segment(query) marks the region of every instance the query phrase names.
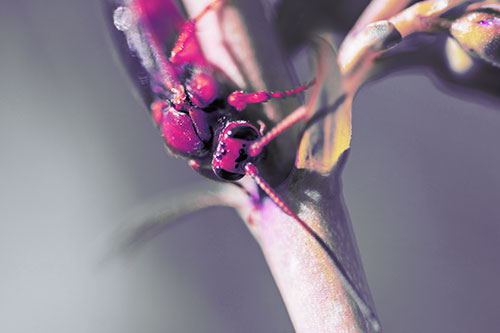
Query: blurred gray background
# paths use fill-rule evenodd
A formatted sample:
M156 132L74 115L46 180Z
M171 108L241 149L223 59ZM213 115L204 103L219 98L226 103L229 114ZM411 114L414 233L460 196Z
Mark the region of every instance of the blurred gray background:
M113 61L98 1L54 0L49 1L3 0L0 7L0 333L55 332L292 332L291 323L258 247L234 211L227 209L212 209L186 217L182 222L148 243L137 255L127 260L103 261L111 235L129 209L165 192L173 197L181 186L199 187L205 181L189 169L184 161L168 155L142 104L132 96L129 83ZM390 332L482 332L500 330L500 147L500 108L497 100L480 103L443 94L424 74L414 71L400 73L364 87L354 103L354 131L351 154L344 175L344 191L370 286L384 330Z

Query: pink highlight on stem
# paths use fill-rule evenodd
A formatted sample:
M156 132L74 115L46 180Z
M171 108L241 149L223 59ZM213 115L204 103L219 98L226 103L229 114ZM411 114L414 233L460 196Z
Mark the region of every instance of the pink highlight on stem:
M380 329L376 316L359 295L343 266L333 250L313 228L296 214L270 186L258 174L257 168L251 163L245 164L245 173L253 179L257 184L278 207L285 213L293 218L299 224L301 228L315 240L315 242L327 257L327 261L334 264L325 269L325 273L334 266L338 272L335 284L337 285L335 289L337 294L342 290L350 296L374 331L379 331ZM345 313L339 316L341 320L341 326L347 326L349 332L355 330L353 315L350 310L349 313ZM350 309L346 302L339 308L344 309ZM336 295L344 301L346 301L345 295ZM301 257L306 252L302 251L297 251ZM331 289L332 281L326 283ZM320 257L320 254L316 253L312 257ZM299 248L303 249L303 244L299 244ZM313 290L319 286L311 286ZM281 229L278 234L284 233ZM302 323L303 325L306 321L305 319ZM317 303L321 304L321 300ZM333 309L325 309L330 311ZM284 269L289 270L289 267ZM327 301L324 305L328 304Z
M237 91L232 93L228 98L228 102L239 111L243 110L247 104L254 103L260 103L265 102L272 98L282 98L296 95L304 91L310 87L314 84L315 80L312 80L311 82L302 86L289 90L278 92L271 92L263 91L251 93L247 94L241 91Z
M257 184L273 201L281 210L295 219L303 227L307 230L311 231L310 227L302 220L298 216L297 214L290 209L279 195L273 190L269 184L258 175L258 169L251 163L247 163L245 166L245 171L246 175L250 176Z
M281 292L292 322L296 332L360 332L354 313L354 307L350 302L348 295L344 288L341 274L318 242L314 241L309 233L305 232L295 219L283 213L272 200L265 200L259 209L252 227L256 234L272 273ZM308 216L307 220L313 228L321 234L326 231L313 216Z

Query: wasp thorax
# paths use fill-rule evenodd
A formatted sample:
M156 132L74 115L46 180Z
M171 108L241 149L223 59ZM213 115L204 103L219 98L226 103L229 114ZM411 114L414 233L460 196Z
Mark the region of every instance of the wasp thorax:
M215 153L212 160L212 167L215 174L219 177L225 180L234 181L241 179L245 174L245 165L255 159L248 153L248 149L260 136L259 131L252 125L244 121L230 122L224 129L222 133Z

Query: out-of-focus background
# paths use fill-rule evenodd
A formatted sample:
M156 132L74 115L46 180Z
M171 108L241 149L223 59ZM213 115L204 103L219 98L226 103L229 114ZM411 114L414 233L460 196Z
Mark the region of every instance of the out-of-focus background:
M111 236L128 210L164 192L173 198L182 186L198 187L205 181L189 169L184 161L168 155L142 104L132 94L126 78L112 58L99 1L54 0L50 1L7 0L0 3L0 333L53 332L289 332L293 329L259 248L233 210L211 209L183 218L182 222L150 242L130 259L103 261ZM482 332L500 329L500 240L500 108L497 100L468 100L443 94L423 72L407 71L365 86L354 103L352 151L344 175L344 191L370 287L385 332Z

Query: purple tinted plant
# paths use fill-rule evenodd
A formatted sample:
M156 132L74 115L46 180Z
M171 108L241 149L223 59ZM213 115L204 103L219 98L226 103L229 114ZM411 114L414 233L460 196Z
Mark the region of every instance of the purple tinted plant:
M207 60L217 65L238 88L247 91L282 90L297 86L297 80L290 72L285 58L294 58L295 62L309 63L317 85L310 90L305 101L276 100L266 103L260 112L245 117L252 122L262 121L274 126L295 110L306 109L307 120L281 134L266 151L271 160L262 166L263 179L272 184L275 192L264 194L266 187L247 179L240 181L239 186L219 185L208 191L171 204L172 208L158 218L143 222L127 233L126 244L134 244L139 236L153 231L181 215L197 209L214 205L228 205L236 208L259 243L279 287L296 330L303 332L332 331L376 331L380 329L361 264L348 216L343 202L340 176L349 152L351 133L351 105L356 92L363 83L398 66L398 47L419 32L443 34L448 40L447 54L452 72L450 77L470 71L475 62L469 55L485 60L494 66L499 66L498 45L499 41L498 6L487 1L471 5L464 1L421 1L405 9L407 3L394 1L373 1L347 35L336 57L331 36L324 34L295 43L287 57L282 53L280 35L274 35L272 23L262 16L264 9L260 3L225 1L220 9L196 23L197 36ZM134 39L128 34L126 43L121 35L122 54L129 54L129 49L136 53L135 59L125 55L125 62L149 106L152 102L151 68L137 60L150 57L140 55L152 42L142 38ZM165 6L165 22L158 16L152 21L159 26L173 24L160 29L170 36L163 36L167 52L175 45L179 34L174 22L182 22L172 2L167 0L149 2ZM133 19L127 27L128 18L123 11L133 5L133 1L118 1L110 6L118 31L134 27ZM182 4L192 18L197 16L209 2L185 0ZM310 74L304 66L298 68L302 77ZM293 53L305 49L306 60ZM317 35L316 27L304 30ZM152 56L157 62L159 56L153 49ZM293 8L293 2L282 2ZM179 126L180 136L186 131ZM281 18L278 7L276 18Z

